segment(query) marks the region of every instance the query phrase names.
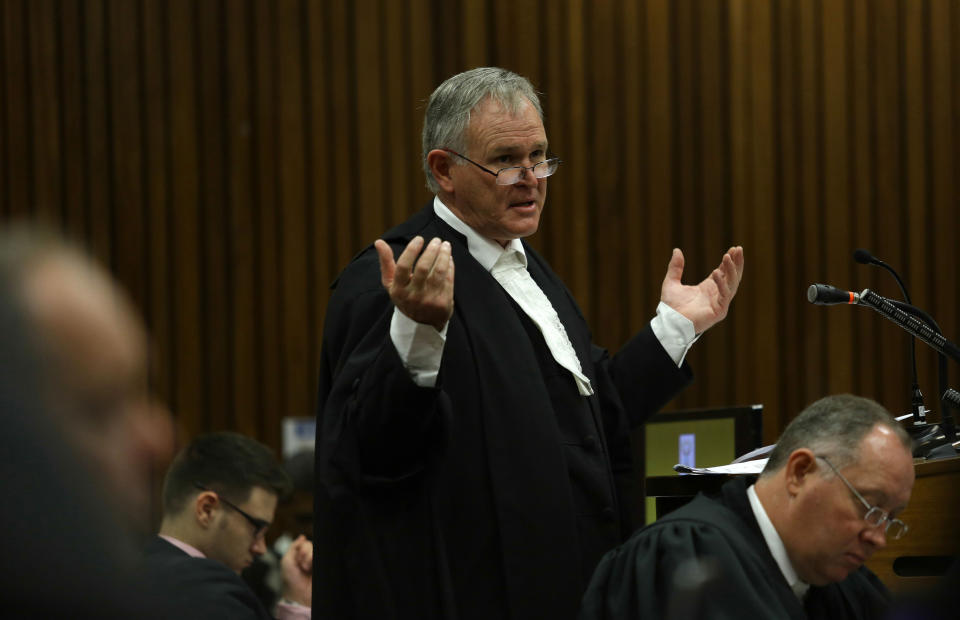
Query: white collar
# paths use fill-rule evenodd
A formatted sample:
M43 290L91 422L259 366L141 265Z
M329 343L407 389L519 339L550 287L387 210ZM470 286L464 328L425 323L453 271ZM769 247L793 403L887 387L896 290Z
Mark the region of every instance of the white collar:
M483 237L451 211L436 195L433 204L435 214L453 228L467 238L467 245L469 253L489 272L502 254L508 251L515 251L521 255L525 267L528 262L520 239L512 239L504 249L498 242Z
M751 485L747 490L747 494L751 508L759 526L764 539L771 553L787 582L796 595L802 600L810 585L801 581L790 561L785 547L781 538L766 512L756 493L755 485Z

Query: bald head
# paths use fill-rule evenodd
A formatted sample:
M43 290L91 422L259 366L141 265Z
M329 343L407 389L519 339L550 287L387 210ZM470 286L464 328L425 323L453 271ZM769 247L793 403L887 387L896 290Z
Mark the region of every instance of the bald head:
M150 474L155 461L168 459L173 437L167 413L150 399L147 381L147 338L144 328L128 300L104 271L76 250L56 238L19 231L0 241L0 266L11 283L26 316L43 374L39 379L46 408L79 456L90 464L106 493L135 522L145 524L149 514Z

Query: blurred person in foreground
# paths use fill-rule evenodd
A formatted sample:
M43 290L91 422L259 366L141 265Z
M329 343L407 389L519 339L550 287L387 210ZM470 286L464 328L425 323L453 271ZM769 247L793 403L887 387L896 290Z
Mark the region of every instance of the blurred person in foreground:
M149 400L145 379L146 358L145 335L136 315L111 277L84 253L52 233L19 225L0 232L0 459L0 487L6 499L0 512L0 529L7 534L0 557L0 615L22 618L166 618L135 573L137 558L134 529L144 528L149 510L150 470L170 457L169 417Z
M877 550L908 533L908 526L897 518L909 501L915 479L910 437L880 404L851 394L825 397L811 404L786 428L755 484L746 476L726 483L717 499L702 496L635 533L630 540L603 558L585 595L579 620L630 618L796 618L866 619L882 617L890 598L888 590L864 564Z
M674 248L663 282L656 316L612 356L594 343L587 323L565 284L523 239L538 232L549 177L560 170L560 160L550 154L539 98L529 80L504 69L485 67L452 76L434 91L426 108L421 162L434 197L423 209L363 250L338 276L325 319L318 402L315 609L329 617L390 618L573 618L590 575L603 553L625 539L633 529L635 481L629 432L683 389L693 375L683 359L698 336L724 319L741 280L744 262L742 247L731 247L708 277L695 285L682 285L684 255ZM608 266L637 258L600 252ZM565 246L557 251L579 255L584 248Z
M54 234L37 229L15 228L5 233L0 241L0 271L5 272L12 294L21 306L37 359L37 396L42 407L52 415L65 440L102 485L106 501L126 527L145 533L150 522L152 474L166 466L172 453L173 429L169 413L151 395L148 384L148 343L145 328L129 300L110 275L78 249Z
M273 521L278 500L289 492L290 480L268 447L250 438L230 431L200 435L179 453L168 470L163 487L163 518L159 534L147 543L145 551L145 576L169 596L166 603L181 618L238 620L245 619L266 619L271 617L254 592L240 576L241 571L252 564L255 558L266 551L265 533ZM283 597L275 609L278 618L310 618L312 545L303 535L292 542L282 559Z

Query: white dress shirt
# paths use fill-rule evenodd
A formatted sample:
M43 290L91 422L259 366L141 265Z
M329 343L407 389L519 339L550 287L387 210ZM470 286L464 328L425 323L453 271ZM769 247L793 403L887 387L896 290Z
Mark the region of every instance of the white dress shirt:
M810 585L801 581L790 561L784 545L777 531L768 516L757 495L753 484L747 489L747 493L751 508L760 528L764 539L770 551L787 582L797 597L802 601Z
M434 387L439 371L447 330L446 325L441 332L429 325L417 323L395 308L391 322L390 335L398 354L416 384L425 387ZM699 337L695 332L691 321L661 301L650 324L652 331L673 361L680 366L690 348ZM439 198L435 197L433 205L436 215L457 231L465 236L469 253L489 272L505 249L511 249L525 256L523 245L519 239L512 239L505 248L495 241L483 237L456 216Z

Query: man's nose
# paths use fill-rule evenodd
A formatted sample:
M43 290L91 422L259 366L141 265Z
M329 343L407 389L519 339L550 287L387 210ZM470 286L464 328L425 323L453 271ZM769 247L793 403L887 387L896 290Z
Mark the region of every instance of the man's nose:
M878 526L872 527L867 527L863 532L863 538L870 543L877 550L887 547L886 530L885 523Z
M266 553L267 549L266 541L264 535L258 535L255 539L253 544L251 550L254 554L258 556Z

